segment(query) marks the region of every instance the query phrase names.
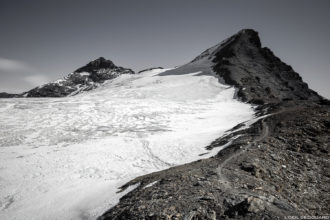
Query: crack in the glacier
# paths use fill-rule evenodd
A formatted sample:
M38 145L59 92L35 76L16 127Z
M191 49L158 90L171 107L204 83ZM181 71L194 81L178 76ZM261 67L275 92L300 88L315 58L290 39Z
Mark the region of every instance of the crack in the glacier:
M142 146L147 153L153 161L156 161L153 164L158 168L159 162L161 167L162 166L163 167L164 165L169 166L173 166L176 164L169 163L163 160L153 153L150 147L149 146L149 141L141 139L143 140L141 140Z

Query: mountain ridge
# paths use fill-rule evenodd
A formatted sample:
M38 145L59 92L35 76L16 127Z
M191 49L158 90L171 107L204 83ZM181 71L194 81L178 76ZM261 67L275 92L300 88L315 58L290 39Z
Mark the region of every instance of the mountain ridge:
M238 90L238 94L242 100L256 104L262 102L266 103L273 102L277 102L287 100L318 100L323 99L316 92L308 88L307 83L303 82L299 74L295 72L291 66L283 62L280 58L276 57L272 51L266 47L262 47L258 32L251 29L244 29L228 39L231 41L215 53L215 58L213 61L216 65L213 67L215 72L223 78L227 84L234 85ZM271 82L267 79L273 79Z
M182 74L193 71L196 69L203 69L203 72L209 74L214 71L225 83L236 87L238 96L243 102L248 102L254 104L258 104L272 102L277 102L281 100L306 99L322 100L324 99L316 92L308 88L307 83L303 82L301 77L293 70L291 66L283 62L268 48L262 46L258 33L252 29L242 29L242 30L218 44L204 51L190 62L173 70L167 71L160 75ZM28 91L18 94L11 94L4 92L0 93L0 98L27 97L62 97L76 94L96 88L106 80L112 79L122 74L136 74L130 69L117 66L110 60L108 60L103 57L100 57L79 68L62 79L39 86ZM202 60L207 60L210 62L202 65L193 66ZM271 83L265 77L278 79ZM139 73L144 71L162 67L156 67L139 71ZM238 47L244 43L245 47ZM250 83L243 82L249 79ZM248 74L253 71L255 75ZM269 75L274 73L276 77ZM240 56L234 56L238 54L238 51ZM183 69L188 66L187 70ZM264 98L260 99L261 95ZM256 72L256 68L259 68Z
M101 84L107 80L113 79L117 77L122 74L135 74L134 70L117 66L110 60L108 60L103 57L99 57L69 74L63 78L34 88L26 92L16 94L0 93L0 98L4 98L37 97L62 97L71 95L75 95L84 91L88 91L97 88Z

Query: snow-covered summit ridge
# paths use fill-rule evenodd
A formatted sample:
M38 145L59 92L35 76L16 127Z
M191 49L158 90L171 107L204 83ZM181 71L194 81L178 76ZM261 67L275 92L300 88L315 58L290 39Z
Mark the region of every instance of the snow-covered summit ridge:
M101 57L97 59L90 62L86 65L80 68L69 74L65 77L61 79L55 81L35 88L29 91L22 94L23 97L60 97L74 95L84 91L95 89L107 80L113 79L123 74L134 74L133 70L117 66L110 60Z

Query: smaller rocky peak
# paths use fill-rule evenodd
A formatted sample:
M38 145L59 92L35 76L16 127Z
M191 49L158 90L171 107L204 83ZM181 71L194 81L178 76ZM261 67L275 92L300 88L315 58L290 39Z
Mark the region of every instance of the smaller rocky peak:
M94 72L100 69L112 69L118 67L110 60L108 60L103 57L99 57L99 58L90 62L86 65L74 71L75 72L79 73L82 72Z
M82 67L67 75L66 77L33 89L23 94L27 97L62 97L71 95L75 95L84 91L88 91L96 88L102 85L105 81L113 79L123 74L134 74L133 70L117 66L110 60L108 60L103 57L99 57L99 58L90 62L86 65Z

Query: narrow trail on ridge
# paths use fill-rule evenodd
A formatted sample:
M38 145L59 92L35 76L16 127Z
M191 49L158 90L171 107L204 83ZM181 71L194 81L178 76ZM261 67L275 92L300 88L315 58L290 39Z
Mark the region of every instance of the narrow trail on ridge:
M219 176L220 181L222 182L226 190L232 189L230 182L227 178L223 173L223 169L228 163L228 162L246 152L246 150L250 148L252 145L257 144L262 141L269 136L269 127L265 121L264 122L265 118L263 118L262 120L261 118L262 126L262 130L260 135L252 142L248 142L248 143L246 146L242 147L242 149L235 152L229 157L224 160L217 169L217 172Z

